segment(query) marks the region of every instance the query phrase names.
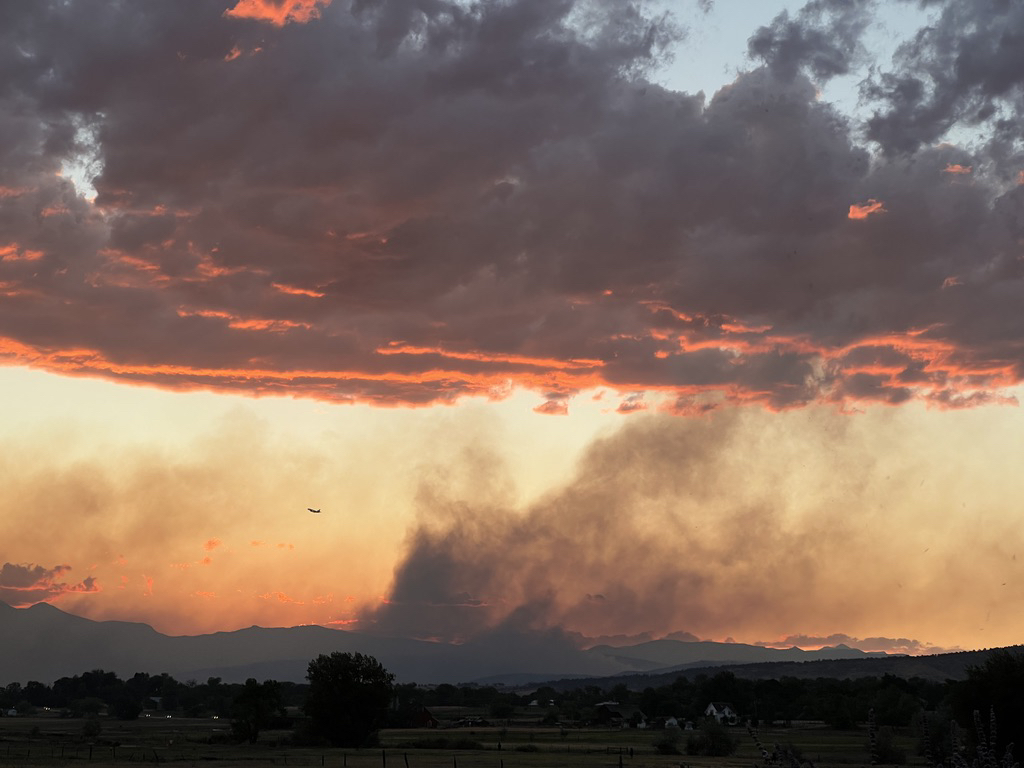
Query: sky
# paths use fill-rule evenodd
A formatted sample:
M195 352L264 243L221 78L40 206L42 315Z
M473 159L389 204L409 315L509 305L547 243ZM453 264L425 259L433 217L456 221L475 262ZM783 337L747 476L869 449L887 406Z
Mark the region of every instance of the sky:
M44 600L85 618L143 621L170 635L303 623L460 643L493 631L562 631L583 645L673 636L814 648L828 643L913 653L1017 644L1024 633L1022 495L1024 339L1024 47L1024 6L999 0L772 0L152 0L13 0L0 10L0 599L21 608Z

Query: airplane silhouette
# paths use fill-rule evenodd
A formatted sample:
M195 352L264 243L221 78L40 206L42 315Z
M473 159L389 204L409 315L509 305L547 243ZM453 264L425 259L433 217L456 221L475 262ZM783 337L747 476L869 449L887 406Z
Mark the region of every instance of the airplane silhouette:
M306 508L309 509L307 510L313 513L319 513L322 511L319 509Z

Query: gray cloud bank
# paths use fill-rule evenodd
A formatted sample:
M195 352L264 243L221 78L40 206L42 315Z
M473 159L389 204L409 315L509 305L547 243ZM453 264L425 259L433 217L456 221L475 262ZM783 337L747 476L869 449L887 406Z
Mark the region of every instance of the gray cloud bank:
M0 600L12 606L19 607L30 605L40 602L50 602L70 593L89 593L98 591L95 577L90 576L74 585L61 580L72 568L67 565L59 565L49 568L34 564L21 564L5 562L0 568Z
M928 399L942 406L989 401L1022 378L1021 143L1023 67L1017 66L1024 11L1013 2L931 2L938 21L872 70L862 89L875 111L862 127L817 98L816 83L866 67L862 38L877 5L819 0L750 34L751 69L713 95L678 93L655 84L659 64L686 38L673 21L629 0L512 0L468 4L447 0L346 0L300 4L291 17L271 2L136 3L11 0L0 9L0 351L7 362L178 388L201 387L387 403L430 403L470 394L500 397L512 383L545 393L555 414L580 389L604 384L624 393L661 390L686 411L702 395L781 407L817 401ZM69 161L92 168L96 197L91 202L59 171ZM947 143L965 129L983 137L967 147Z

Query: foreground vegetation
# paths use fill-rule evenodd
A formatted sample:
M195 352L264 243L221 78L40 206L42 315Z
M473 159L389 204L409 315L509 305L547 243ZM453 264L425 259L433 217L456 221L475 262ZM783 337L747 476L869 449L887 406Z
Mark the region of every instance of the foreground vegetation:
M252 680L236 686L211 677L204 683L140 674L126 680L99 670L45 684L7 685L0 693L0 765L52 766L89 762L101 766L137 762L222 761L225 765L264 762L274 765L403 768L510 768L539 766L651 766L801 768L879 764L903 764L952 768L1015 768L1007 746L1024 741L1024 655L997 651L963 681L942 683L894 678L746 681L726 672L639 691L591 686L562 692L546 687L515 691L487 686L393 686L391 676L371 657L343 654L311 661L311 685ZM730 702L740 715L740 725L729 728L703 718L703 709L709 701ZM360 726L358 735L335 725Z
M657 746L665 732L643 729L542 727L514 718L512 726L439 729L384 729L378 747L358 749L295 746L286 730L265 731L256 745L233 742L228 736L231 728L218 720L187 718L141 718L135 721L103 721L101 736L92 739L81 736L88 719L50 717L0 718L0 766L122 766L131 763L194 765L203 762L227 766L259 765L336 768L465 768L581 768L599 766L637 768L680 766L695 768L750 768L762 758L742 726L730 730L738 745L731 756L715 757L660 754ZM775 727L760 735L792 746L796 752L819 768L869 764L869 745L865 730L841 731L820 726L795 726L787 728ZM912 752L913 734L901 733L898 741ZM924 766L923 759L911 761Z

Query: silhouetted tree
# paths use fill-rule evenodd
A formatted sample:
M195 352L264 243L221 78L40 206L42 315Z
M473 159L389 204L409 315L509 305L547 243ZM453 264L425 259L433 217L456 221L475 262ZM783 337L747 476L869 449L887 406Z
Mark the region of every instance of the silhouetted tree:
M978 712L987 723L992 712L998 722L997 733L987 735L995 742L994 746L1001 755L1008 744L1013 744L1015 753L1019 755L1024 747L1024 665L1024 653L1001 650L993 651L982 665L969 667L967 680L960 683L954 688L953 701L954 712L957 720L974 739L979 738L974 725L974 712Z
M260 731L270 726L275 716L283 713L283 704L279 684L269 679L260 684L253 678L249 678L234 699L231 707L232 721L232 729L236 737L251 744L257 741Z
M140 701L126 693L114 699L110 707L110 711L117 719L126 721L133 720L138 718L142 710L142 706Z
M310 686L304 712L310 717L313 734L335 746L359 747L375 744L377 732L384 722L392 694L394 675L389 672L374 657L362 654L335 652L329 655L320 655L309 663L307 677Z

